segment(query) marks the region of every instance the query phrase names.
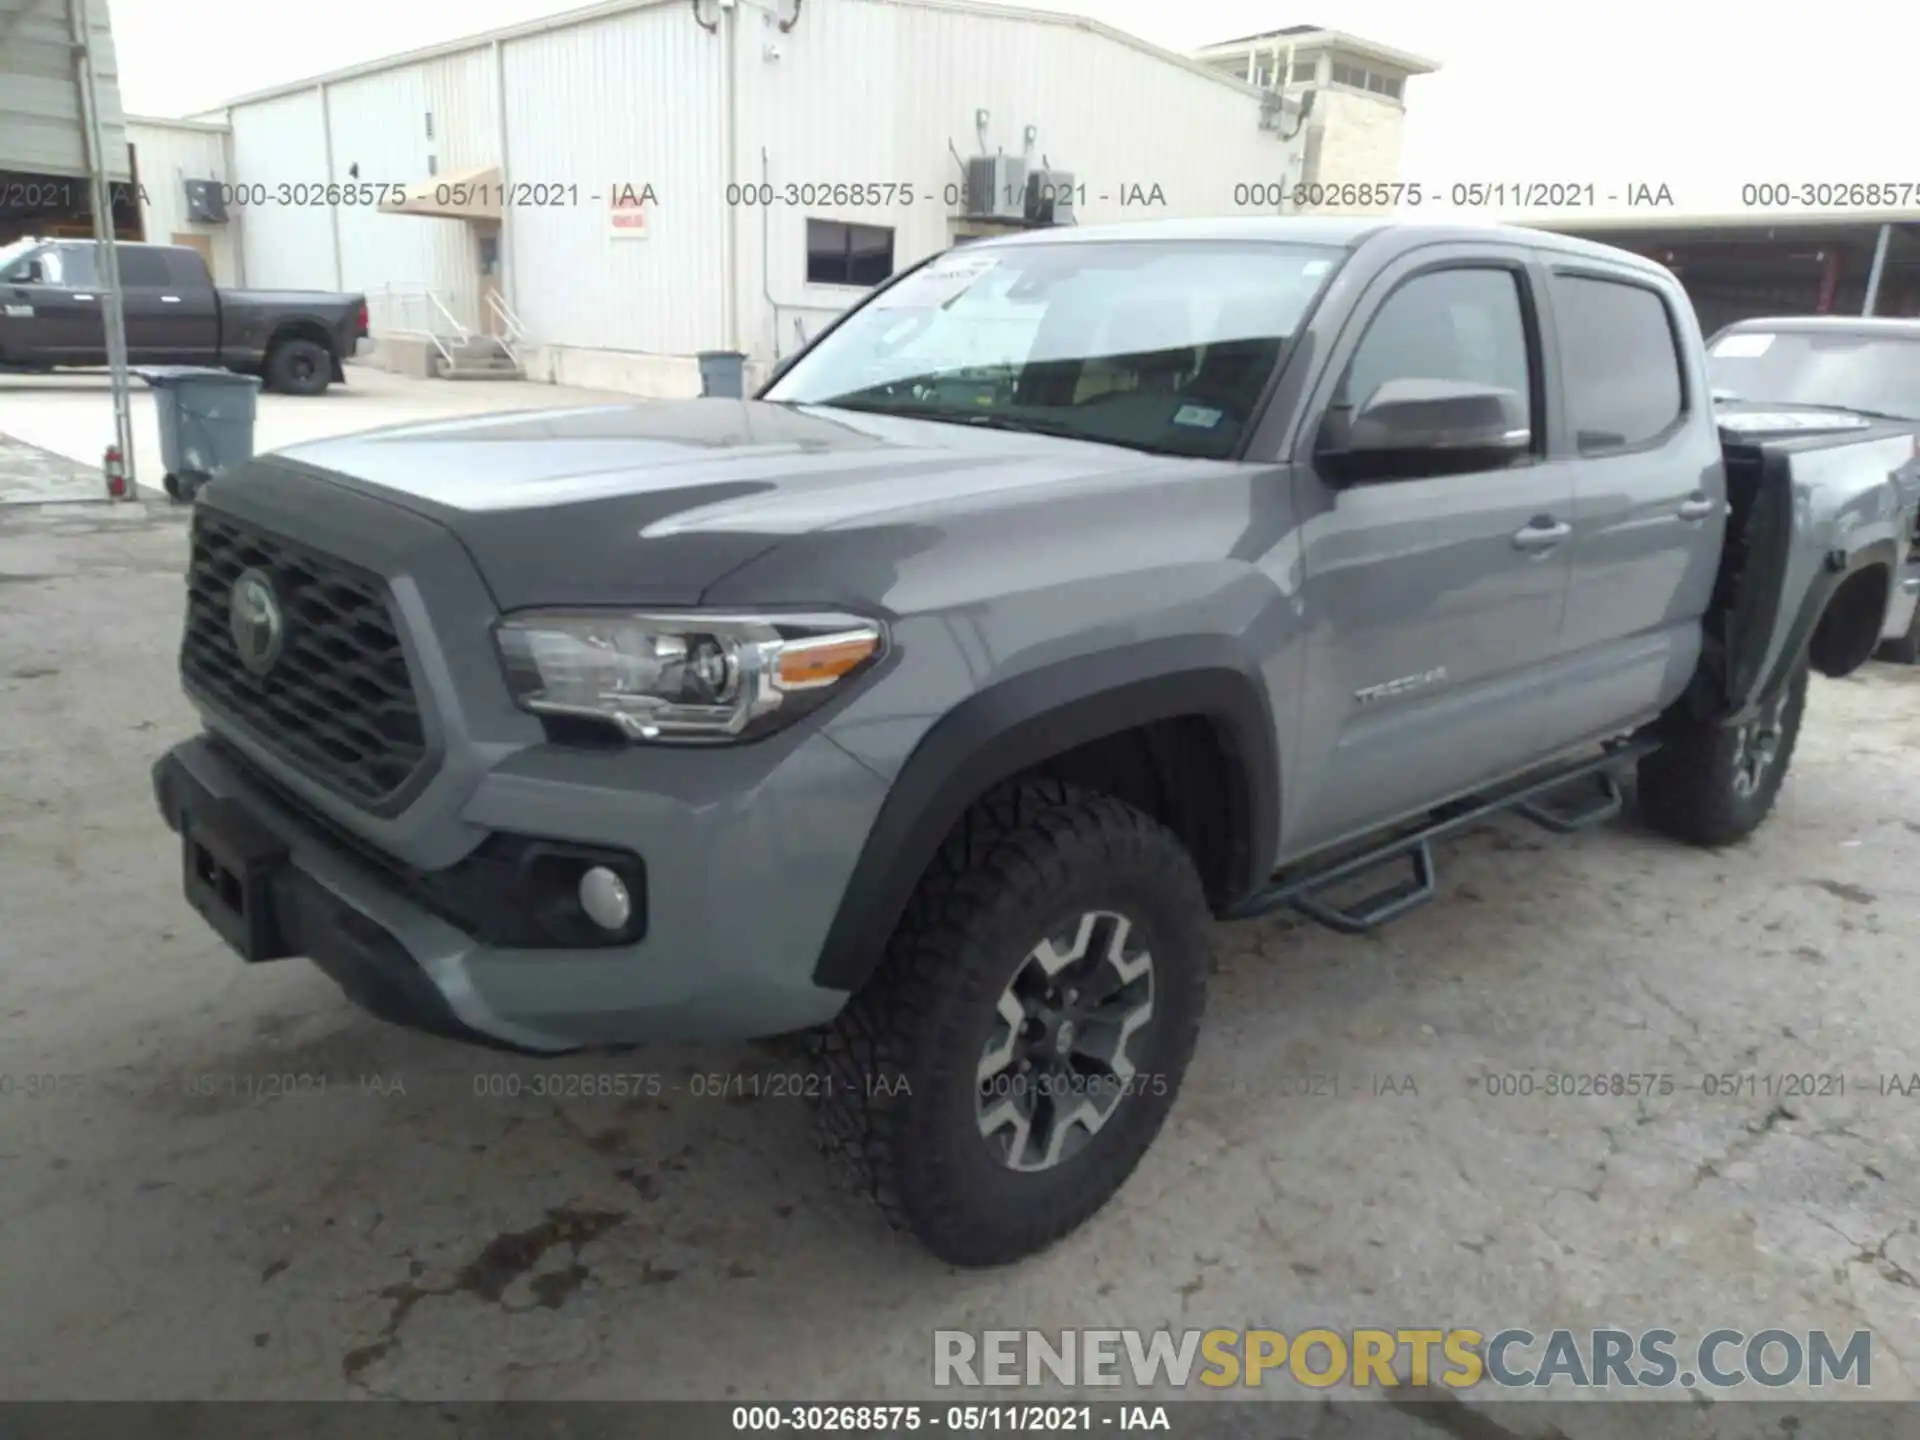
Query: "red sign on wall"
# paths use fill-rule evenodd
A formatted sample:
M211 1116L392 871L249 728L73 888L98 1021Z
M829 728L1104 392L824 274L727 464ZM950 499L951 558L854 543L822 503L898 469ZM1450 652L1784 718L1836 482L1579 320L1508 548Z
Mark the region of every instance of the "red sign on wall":
M609 196L608 224L610 235L615 238L643 239L648 237L649 222L648 207L657 201L650 185L636 187L630 184L618 184L613 187Z

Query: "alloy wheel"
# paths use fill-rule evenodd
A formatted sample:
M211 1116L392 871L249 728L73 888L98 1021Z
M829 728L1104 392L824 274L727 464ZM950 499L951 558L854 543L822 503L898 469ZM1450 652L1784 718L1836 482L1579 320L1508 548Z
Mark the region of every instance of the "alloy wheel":
M984 1046L978 1065L977 1117L980 1133L1008 1168L1023 1171L1048 1170L1074 1154L1106 1125L1137 1084L1136 1049L1153 1018L1154 980L1151 953L1134 943L1132 922L1115 911L1091 911L1033 946L998 998L996 1028Z
M1784 687L1781 693L1752 720L1737 729L1733 765L1733 790L1742 798L1749 798L1757 791L1778 757L1784 732L1782 721L1789 696Z

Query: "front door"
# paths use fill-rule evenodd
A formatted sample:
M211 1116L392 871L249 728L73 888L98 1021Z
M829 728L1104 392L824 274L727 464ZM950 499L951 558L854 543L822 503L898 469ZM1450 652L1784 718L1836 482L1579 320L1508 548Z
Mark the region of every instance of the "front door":
M1537 273L1525 250L1424 248L1378 276L1337 341L1297 457L1297 500L1304 517L1301 608L1311 627L1285 818L1289 856L1324 845L1471 789L1557 748L1548 671L1558 656L1569 575L1567 547L1573 492L1569 467L1548 459ZM1313 465L1310 451L1325 409L1361 405L1383 382L1396 379L1459 381L1499 386L1526 398L1532 450L1502 468L1337 485Z
M501 265L500 242L500 227L497 221L473 221L472 226L478 282L478 297L480 326L484 334L498 338L512 338L505 334L506 327L494 302L501 294L500 281Z
M37 257L39 277L6 285L7 348L10 354L16 349L27 363L75 366L106 364L104 315L94 269L92 244L58 244L41 251Z

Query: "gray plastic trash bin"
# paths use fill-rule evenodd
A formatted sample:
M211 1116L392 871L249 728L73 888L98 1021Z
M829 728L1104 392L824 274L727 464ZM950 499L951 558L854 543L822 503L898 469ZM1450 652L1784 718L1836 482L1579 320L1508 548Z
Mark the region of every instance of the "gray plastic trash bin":
M744 353L729 351L708 351L698 353L703 395L713 397L744 398Z
M253 457L256 398L262 382L258 378L222 370L188 366L141 367L133 371L154 391L166 492L175 499L191 500L202 485Z

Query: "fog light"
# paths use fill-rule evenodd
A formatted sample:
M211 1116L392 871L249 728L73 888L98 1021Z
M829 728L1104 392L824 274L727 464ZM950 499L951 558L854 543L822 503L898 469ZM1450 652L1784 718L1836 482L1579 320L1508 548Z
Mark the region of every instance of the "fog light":
M607 931L619 931L628 925L632 914L632 901L626 884L614 871L603 866L593 866L582 875L578 889L579 902L583 911L596 924Z

